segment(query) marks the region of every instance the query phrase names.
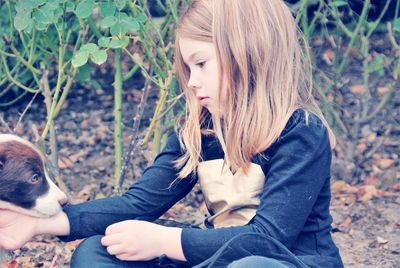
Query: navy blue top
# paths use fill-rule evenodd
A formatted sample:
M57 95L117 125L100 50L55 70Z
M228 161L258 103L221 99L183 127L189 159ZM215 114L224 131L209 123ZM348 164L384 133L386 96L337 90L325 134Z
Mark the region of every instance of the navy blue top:
M295 255L301 262L309 267L343 267L339 252L330 235L332 219L329 212L331 194L330 189L331 150L327 130L318 117L310 113L307 125L304 111L298 109L292 115L277 141L261 154L255 156L252 162L260 165L267 179L255 217L245 226L230 227L214 229L184 228L181 236L183 252L190 265L196 265L208 259L228 242L241 235L247 235L246 239L241 240L249 255L282 256L281 251L277 254L272 254L276 245L282 250L287 250L288 254ZM111 224L128 219L146 220L152 221L158 218L183 197L190 192L197 180L196 176L181 180L170 189L169 185L177 178L177 170L171 162L183 154L176 134L170 136L164 149L155 159L153 164L145 170L140 179L129 188L127 192L120 196L91 201L76 205L69 205L64 208L70 223L70 235L62 240L71 240L105 233L105 229ZM223 158L223 153L215 137L203 137L203 160L209 160ZM225 258L237 259L238 253L230 252ZM252 253L247 243L260 245ZM251 234L260 234L253 242ZM266 250L260 250L264 245Z

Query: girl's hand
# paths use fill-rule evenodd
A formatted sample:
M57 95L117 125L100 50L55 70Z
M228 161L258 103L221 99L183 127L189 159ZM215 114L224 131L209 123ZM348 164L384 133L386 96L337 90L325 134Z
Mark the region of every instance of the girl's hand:
M135 261L142 260L151 260L165 254L169 257L179 259L183 259L174 253L182 251L180 237L181 229L177 228L166 227L145 221L133 220L127 220L109 226L106 230L105 236L101 240L102 244L106 247L109 254L114 255L121 260Z
M9 210L0 209L0 250L15 250L21 247L34 236L37 224L37 218L32 217L16 213Z

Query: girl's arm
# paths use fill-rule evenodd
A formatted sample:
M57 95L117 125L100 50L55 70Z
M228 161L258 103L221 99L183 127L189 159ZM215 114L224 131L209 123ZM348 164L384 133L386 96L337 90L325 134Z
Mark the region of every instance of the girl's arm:
M67 241L91 236L104 234L107 227L112 224L127 220L141 220L152 221L158 218L191 190L197 181L192 178L186 178L174 183L173 187L171 184L177 177L177 170L173 165L172 161L178 158L182 153L177 136L174 134L170 136L164 149L156 158L153 164L145 170L141 178L128 189L122 196L118 196L91 201L75 205L67 205L64 209L70 223L70 231L69 235L60 238Z
M76 205L68 205L64 207L64 211L52 218L48 219L39 219L17 214L9 211L0 211L0 248L14 249L18 248L31 239L31 237L37 234L51 234L59 236L62 240L67 241L88 237L94 235L104 235L107 227L115 223L131 219L151 221L156 219L187 194L192 189L196 182L194 178L187 178L175 183L171 186L172 182L177 178L177 171L172 162L182 154L177 136L174 134L170 136L164 149L156 158L153 164L147 168L139 180L131 186L127 192L121 196L118 196L91 201ZM179 245L181 241L174 240Z

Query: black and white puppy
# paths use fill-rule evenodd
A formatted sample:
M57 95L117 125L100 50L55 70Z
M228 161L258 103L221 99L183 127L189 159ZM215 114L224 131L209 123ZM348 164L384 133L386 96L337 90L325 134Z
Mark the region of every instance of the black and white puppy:
M67 202L67 197L50 179L46 170L44 158L40 151L31 143L17 136L9 134L0 134L0 209L8 209L19 213L41 218L50 217L56 214L61 210L61 206Z

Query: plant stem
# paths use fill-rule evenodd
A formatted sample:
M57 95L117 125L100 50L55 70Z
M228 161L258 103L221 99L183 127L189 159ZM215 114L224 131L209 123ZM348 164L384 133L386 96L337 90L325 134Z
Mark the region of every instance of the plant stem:
M115 154L115 172L114 176L115 182L114 184L116 188L119 186L119 180L121 171L122 163L123 150L122 145L122 85L123 79L121 61L121 52L120 48L115 50L114 61L115 70L114 81L114 113L115 127L114 132Z

